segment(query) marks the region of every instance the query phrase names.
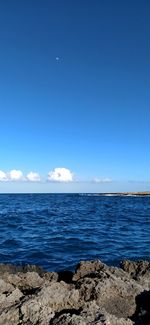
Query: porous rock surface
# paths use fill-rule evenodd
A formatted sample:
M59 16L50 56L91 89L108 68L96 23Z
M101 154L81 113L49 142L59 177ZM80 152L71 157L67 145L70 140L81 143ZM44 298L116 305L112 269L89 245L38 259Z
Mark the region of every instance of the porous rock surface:
M134 262L126 260L121 263L121 268L108 266L98 260L96 261L83 261L78 264L74 273L69 271L57 272L45 272L40 267L34 266L17 267L12 265L8 265L0 264L0 325L67 325L150 325L150 263L147 261L140 261Z

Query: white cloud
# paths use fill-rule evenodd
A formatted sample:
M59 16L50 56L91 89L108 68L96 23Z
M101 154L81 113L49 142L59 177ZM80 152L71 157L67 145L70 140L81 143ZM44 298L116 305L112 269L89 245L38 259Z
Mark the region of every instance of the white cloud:
M7 181L8 180L7 175L6 173L1 170L0 171L0 181Z
M32 172L30 172L26 175L26 179L29 181L34 182L40 181L41 179L39 174L35 172L30 171Z
M69 169L65 168L55 168L55 169L49 172L48 175L48 180L52 182L69 182L73 181L74 177L72 172Z
M94 178L93 181L95 183L111 183L112 181L112 179L110 178Z
M14 170L16 169L12 170L8 173L8 180L13 181L18 181L23 180L23 174L21 170Z

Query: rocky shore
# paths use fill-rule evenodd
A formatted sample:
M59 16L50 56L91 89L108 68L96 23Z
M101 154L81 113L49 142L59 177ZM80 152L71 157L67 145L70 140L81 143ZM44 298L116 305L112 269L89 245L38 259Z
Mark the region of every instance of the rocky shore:
M98 195L102 196L100 195L109 196L124 196L122 197L127 196L131 196L135 197L133 196L142 197L150 197L150 192L148 191L146 192L119 192L101 193Z
M74 273L69 271L57 272L45 272L40 267L34 266L30 266L18 267L11 265L0 264L0 325L18 325L22 324L31 325L94 325L139 325L150 324L150 263L146 261L140 261L136 262L126 261L122 262L120 268L108 266L99 261L85 261L78 264Z

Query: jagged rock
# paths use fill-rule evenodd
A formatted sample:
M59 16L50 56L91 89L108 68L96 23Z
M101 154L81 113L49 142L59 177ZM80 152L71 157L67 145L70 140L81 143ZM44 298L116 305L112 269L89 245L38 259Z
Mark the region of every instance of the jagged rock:
M79 280L76 285L79 290L80 296L85 301L90 301L95 300L98 306L104 307L106 311L113 315L117 317L123 317L125 318L131 316L134 312L136 308L135 297L142 291L142 287L133 280L127 280L125 277L125 281L113 275L107 271L107 273L101 271L97 277L93 278L85 277Z
M150 263L145 261L134 262L128 261L122 262L122 269L105 265L100 261L82 261L78 265L74 274L70 271L52 272L45 272L36 266L19 267L8 265L0 265L0 325L97 325L150 325L150 292L149 288L150 280Z
M7 305L11 305L19 301L20 299L23 295L21 291L17 288L14 290L9 294L7 293L2 295L1 294L2 302L4 305L5 308L6 306Z
M136 261L136 262L128 260L124 260L126 261L122 261L121 264L122 269L129 274L131 278L132 278L139 282L144 288L144 289L149 290L150 288L150 262L146 261Z
M3 280L4 279L0 279L0 295L6 292L8 293L13 291L14 290L14 286L8 282L8 283ZM7 282L7 279L6 280Z
M38 298L41 302L45 303L45 302L52 308L56 311L60 311L61 309L74 308L78 308L79 304L79 291L77 290L73 287L69 285L62 281L58 283L52 283L47 287L43 287L41 291L38 294Z
M104 308L100 308L93 300L93 302L87 303L83 309L81 310L72 310L64 311L63 313L59 313L55 315L50 324L53 325L131 325L134 323L130 320L129 320L121 318L119 319L113 315L108 314Z
M43 276L44 279L51 282L53 281L56 282L58 281L59 276L57 272L45 272Z
M31 299L29 300L21 306L21 316L23 324L32 324L36 325L37 323L41 325L49 325L50 320L53 316L54 318L54 312L50 306L48 306L46 300L44 304L42 301L41 303L39 299Z
M0 274L4 274L6 272L13 274L16 274L18 272L25 272L23 273L30 272L35 272L39 274L40 275L42 275L44 273L44 269L43 271L42 267L35 265L29 265L29 264L21 266L22 265L18 266L10 264L6 264L0 263Z
M94 271L99 271L103 269L105 265L101 261L97 260L95 261L82 261L77 265L75 273L73 277L73 281L76 281L81 278L87 275L88 274L96 272Z
M13 308L5 309L5 311L0 314L0 325L17 325L21 324L20 322L20 318L19 309L15 307L11 307Z
M150 277L150 262L141 260L142 261L135 261L125 260L120 263L123 270L131 275L132 278L136 279L141 276L145 276L146 275Z
M41 287L43 283L55 281L56 283L58 280L58 273L54 272L45 272L42 276L42 277L37 273L33 271L34 272L29 272L25 273L19 272L17 274L13 274L6 272L5 273L0 275L1 279L2 279L5 281L7 281L7 283L17 287L21 290L35 289Z
M63 282L57 283L53 283L47 287L43 287L39 293L34 297L33 297L22 304L21 308L22 318L24 323L29 322L32 324L36 324L38 322L43 325L47 325L52 317L54 317L54 313L59 311L63 309L71 308L74 306L78 306L79 296L79 292L73 288L70 288L70 286Z

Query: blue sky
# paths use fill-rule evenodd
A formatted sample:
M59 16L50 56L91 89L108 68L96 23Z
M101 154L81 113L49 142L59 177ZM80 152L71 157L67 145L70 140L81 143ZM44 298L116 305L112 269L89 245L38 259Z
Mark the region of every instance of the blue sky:
M96 192L142 190L150 190L150 152L149 148L150 138L149 126L150 122L150 18L150 4L148 0L139 1L95 0L91 1L79 0L74 1L66 0L59 1L39 0L5 0L0 3L0 173L0 192Z

